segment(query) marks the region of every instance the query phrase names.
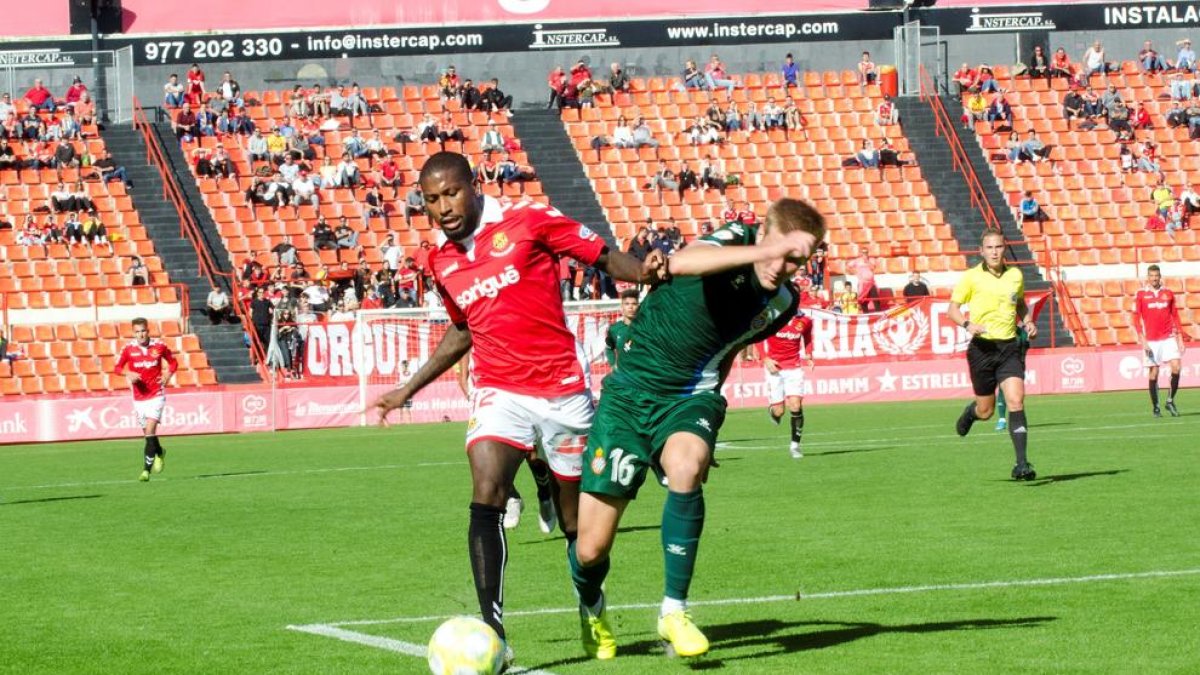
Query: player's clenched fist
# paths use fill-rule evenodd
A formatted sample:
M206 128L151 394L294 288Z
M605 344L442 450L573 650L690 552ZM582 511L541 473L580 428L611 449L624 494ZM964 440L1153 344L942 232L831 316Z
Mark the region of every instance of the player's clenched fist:
M379 415L379 424L382 426L388 426L387 417L390 411L400 407L409 399L411 395L408 387L403 387L387 393L378 398L373 405Z

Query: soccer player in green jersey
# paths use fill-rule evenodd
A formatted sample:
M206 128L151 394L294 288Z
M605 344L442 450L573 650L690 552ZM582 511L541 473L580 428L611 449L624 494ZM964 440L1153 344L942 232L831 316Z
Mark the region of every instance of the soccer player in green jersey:
M605 358L611 369L615 370L620 357L619 353L624 347L629 333L629 329L637 313L640 303L638 290L630 288L620 292L620 299L621 319L611 324L607 331L605 339Z
M586 654L602 659L615 657L616 643L606 616L602 586L609 569L609 557L621 516L653 465L660 465L668 479L668 494L663 511L661 533L666 582L657 631L670 650L681 656L698 656L708 651L708 640L691 620L686 604L705 516L702 489L727 405L719 390L741 348L774 333L797 313L799 293L788 281L824 235L824 217L806 202L783 198L769 208L763 231L740 223L731 223L667 259L667 280L646 295L622 348L618 368L604 380L602 397L584 456L578 538L569 549L572 576L580 599L581 636Z

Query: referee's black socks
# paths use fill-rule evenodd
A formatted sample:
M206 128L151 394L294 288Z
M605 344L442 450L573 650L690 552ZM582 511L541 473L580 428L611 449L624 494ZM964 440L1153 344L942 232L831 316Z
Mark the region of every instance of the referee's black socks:
M1023 410L1017 411L1008 411L1008 428L1015 452L1016 458L1016 463L1019 465L1027 463L1026 453L1027 443L1027 430L1026 417Z

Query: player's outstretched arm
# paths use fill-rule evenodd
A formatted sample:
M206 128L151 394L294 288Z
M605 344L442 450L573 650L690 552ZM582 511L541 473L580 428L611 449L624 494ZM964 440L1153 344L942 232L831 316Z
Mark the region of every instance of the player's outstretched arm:
M472 345L472 336L466 325L451 325L426 364L416 372L408 383L381 396L373 405L378 412L381 424L387 424L387 416L390 411L401 406L410 398L435 379L458 363L469 351Z
M676 253L668 259L667 272L671 275L703 276L718 273L748 264L790 258L800 262L810 255L816 243L816 239L811 233L795 230L779 237L778 241L750 246L718 246L699 241Z
M663 272L666 266L666 258L662 252L658 250L651 251L644 261L640 261L632 255L618 251L607 250L597 259L595 266L601 268L616 280L632 283L647 284L653 284L664 279Z

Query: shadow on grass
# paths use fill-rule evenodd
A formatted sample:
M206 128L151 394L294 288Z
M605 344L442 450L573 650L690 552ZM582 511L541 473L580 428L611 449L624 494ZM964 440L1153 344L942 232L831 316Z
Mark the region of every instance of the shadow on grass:
M517 545L536 545L555 542L561 543L566 539L557 529L553 536L549 535L536 539L528 541L522 541ZM659 524L654 525L632 526L623 526L618 528L617 533L626 533L646 531L657 531L661 529Z
M893 625L860 622L816 621L787 622L772 619L742 622L702 627L715 652L733 649L755 649L755 653L719 659L712 653L692 661L680 661L694 670L720 669L728 661L764 658L782 654L829 648L883 634L919 634L956 631L1025 628L1035 628L1056 620L1052 615L1009 619L974 619ZM620 645L618 655L649 655L661 652L661 642L654 638ZM586 662L591 660L583 655L537 665L536 669L547 669L559 666Z
M194 476L195 479L200 479L241 476L267 474L267 470L253 470L249 471L230 472L207 474L202 474Z
M837 455L863 453L881 451L894 449L898 446L882 446L856 449L838 450L834 450L819 452L804 451L805 458L811 457L832 456Z
M1116 470L1086 472L1040 476L1034 480L1027 483L1028 486L1043 486L1061 482L1065 482L1095 477L1111 476L1129 472L1128 468Z
M82 495L66 496L31 499L8 501L0 501L0 506L16 505L21 504L33 504L48 503L68 501L93 499L102 497L104 495L96 494L90 494L86 495Z

